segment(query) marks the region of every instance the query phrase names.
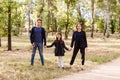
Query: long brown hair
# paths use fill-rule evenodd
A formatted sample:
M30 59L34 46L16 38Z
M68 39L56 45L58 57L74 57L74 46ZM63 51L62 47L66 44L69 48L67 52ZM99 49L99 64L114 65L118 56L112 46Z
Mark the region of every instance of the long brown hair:
M83 30L83 27L79 22L76 26L76 28L78 31L77 26L80 25L81 26L81 30Z
M62 41L62 36L61 32L59 32L56 34L61 36L60 41ZM56 35L56 40L58 40L58 37Z

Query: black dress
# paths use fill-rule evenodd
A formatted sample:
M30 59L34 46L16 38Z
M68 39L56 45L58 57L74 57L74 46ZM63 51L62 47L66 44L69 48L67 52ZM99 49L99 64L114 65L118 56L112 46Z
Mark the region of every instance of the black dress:
M50 45L46 47L49 48L53 46L55 46L55 51L54 49L55 56L64 56L65 50L64 49L68 50L68 49L65 45L64 41L60 40L56 40Z

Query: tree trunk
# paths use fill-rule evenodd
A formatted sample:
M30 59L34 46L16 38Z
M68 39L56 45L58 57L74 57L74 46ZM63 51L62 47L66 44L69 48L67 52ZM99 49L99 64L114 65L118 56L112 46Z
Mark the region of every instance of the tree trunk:
M30 27L31 21L31 9L30 11L31 7L30 9L31 2L29 5L28 16L28 33L30 31Z
M65 39L68 39L68 32L69 20L69 1L67 1L67 22L65 30Z
M1 41L1 36L0 39L0 48L2 46Z
M91 32L91 37L93 38L94 26L94 0L91 0L91 6L92 10L91 8L92 12L91 10L92 14L92 19Z
M106 17L104 15L104 30L103 35L105 36L107 28Z
M109 4L109 0L104 0L105 8L106 20L107 29L106 30L106 37L109 38L110 34L110 13Z
M80 5L80 3L77 9L78 15L77 14L78 18L78 22L81 22L82 16L80 8L81 8Z
M77 10L79 17L82 17L80 9L80 3L77 9Z
M47 29L49 32L50 24L50 0L48 0L48 18Z
M9 5L8 8L8 51L12 50L11 43L11 5Z
M42 6L43 10L41 14L42 15L41 18L43 20L45 20L44 13L44 7L45 3L44 5L44 0L42 0Z
M118 31L120 37L120 18L119 16L118 21L119 26ZM120 6L120 0L116 0L118 6L119 4ZM119 12L120 12L120 11L119 10Z
M119 19L119 25L118 32L120 36L120 17Z
M52 35L53 35L55 31L54 20L54 14L55 13L51 12L52 17L51 18L52 25L51 23L52 27L51 25L52 31Z

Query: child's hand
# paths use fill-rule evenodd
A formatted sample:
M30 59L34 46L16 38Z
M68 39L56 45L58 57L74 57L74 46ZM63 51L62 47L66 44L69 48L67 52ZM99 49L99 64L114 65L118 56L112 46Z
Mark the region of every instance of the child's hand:
M44 46L44 48L47 48L47 46Z
M73 49L71 48L70 47L68 51L71 51Z
M72 47L70 47L70 52L72 49Z
M35 45L36 44L32 43L32 46L35 47Z

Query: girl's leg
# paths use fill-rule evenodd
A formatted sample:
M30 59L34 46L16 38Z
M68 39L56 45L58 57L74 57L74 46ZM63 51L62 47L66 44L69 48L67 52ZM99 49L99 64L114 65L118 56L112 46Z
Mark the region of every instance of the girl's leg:
M60 55L59 57L58 55L58 67L61 67Z
M61 66L63 69L64 67L64 60L63 56L60 56Z

